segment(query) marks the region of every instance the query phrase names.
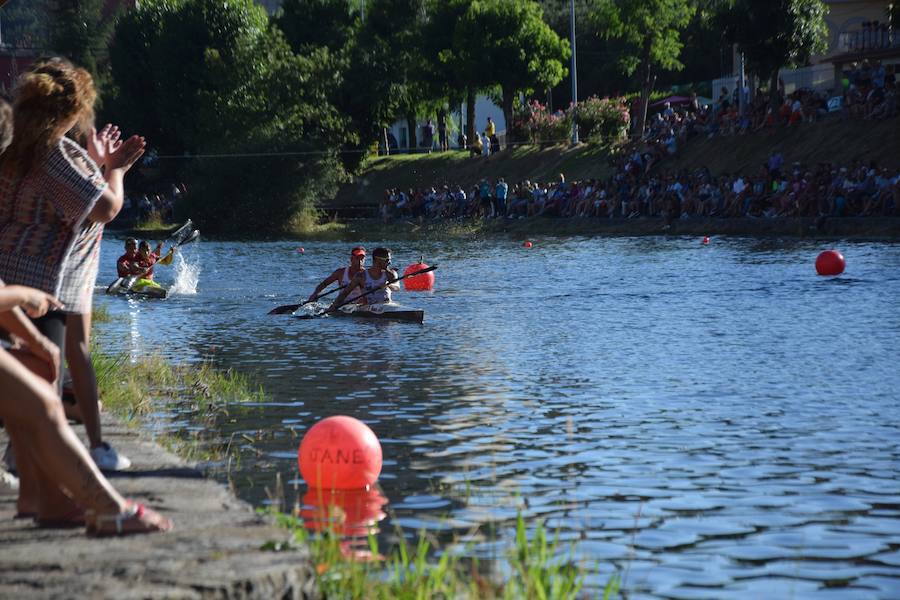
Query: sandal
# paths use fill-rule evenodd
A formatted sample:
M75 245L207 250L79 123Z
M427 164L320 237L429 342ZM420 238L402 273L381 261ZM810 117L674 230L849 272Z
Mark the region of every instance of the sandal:
M163 517L151 509L146 508L143 504L129 501L124 511L113 515L96 515L87 525L87 534L94 537L118 536L159 532L165 532L171 530L173 525L171 520ZM114 529L107 530L103 527L108 524L114 525Z

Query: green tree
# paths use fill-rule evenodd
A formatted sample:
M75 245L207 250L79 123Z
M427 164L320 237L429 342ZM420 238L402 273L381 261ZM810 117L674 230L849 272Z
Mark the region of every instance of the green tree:
M695 3L688 0L594 0L590 19L600 36L621 41L623 51L618 65L626 75L638 74L641 94L639 115L635 122L637 134L641 134L645 126L648 102L658 70L681 70L683 66L679 59L683 46L680 33L688 24L696 9Z
M209 229L283 230L295 214L337 183L343 172L335 159L346 121L329 101L328 90L340 84L340 75L327 48L319 48L302 57L294 54L280 30L270 26L265 11L250 0L147 0L121 18L110 46L112 70L116 90L111 109L124 128L144 134L159 154L186 158L159 160L168 176L188 179L190 207Z
M105 0L46 0L50 17L49 28L49 44L53 51L68 58L74 63L87 69L102 87L107 77L106 49L115 21L115 13L105 14Z
M456 29L457 39L456 47L464 54L470 64L478 63L487 73L488 78L500 88L501 105L509 133L513 120L513 105L518 93L532 94L535 90L547 90L560 82L567 72L564 62L570 57L569 47L543 20L540 5L532 0L477 0L472 2Z
M292 47L299 53L303 53L304 48L317 48L324 47L335 53L347 47L358 33L360 24L359 19L353 11L350 0L284 0L281 7L281 12L275 21Z
M824 53L827 48L827 25L825 21L827 6L819 0L734 0L730 7L722 15L724 29L729 39L739 46L750 69L762 77L767 77L770 82L770 95L774 107L777 100L778 72L782 67L806 65L813 54Z

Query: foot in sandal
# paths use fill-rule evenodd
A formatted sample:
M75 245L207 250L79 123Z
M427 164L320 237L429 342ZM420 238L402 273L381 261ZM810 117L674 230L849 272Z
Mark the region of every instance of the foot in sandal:
M98 537L118 536L150 533L157 532L165 532L172 529L173 525L171 520L146 507L142 504L129 501L124 510L117 514L98 514L88 521L87 534Z

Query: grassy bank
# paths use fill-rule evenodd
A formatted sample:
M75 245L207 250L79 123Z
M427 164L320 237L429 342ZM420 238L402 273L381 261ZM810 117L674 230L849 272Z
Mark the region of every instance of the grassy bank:
M568 560L557 538L549 536L542 522L538 521L530 538L521 512L517 518L513 543L494 571L505 574L501 577L484 573L477 558L461 558L454 548L465 545L457 541L450 547L441 548L433 545L423 530L414 546L409 545L402 533L398 531L399 548L387 557L380 555L376 536L371 532L364 543L351 546L349 542L331 533L312 534L305 528L302 519L274 512L279 523L293 532L293 542L310 548L319 574L320 589L326 598L366 598L383 600L404 599L448 598L472 600L519 599L524 598L533 599L572 600L583 597L608 599L618 596L620 582L618 576L612 575L603 590L582 591L587 573L584 567ZM266 549L281 551L288 549L283 543L270 543Z
M592 236L649 236L665 235L771 237L799 237L819 239L847 238L881 240L900 240L900 218L870 217L829 218L822 220L810 218L696 218L676 220L668 226L662 217L632 219L570 219L548 218L445 221L398 221L386 223L376 219L362 219L343 223L331 222L294 231L294 235L299 239L362 241L395 240L426 240L445 239L449 241L482 237L503 236L521 240L545 237Z
M322 205L339 206L377 205L385 188L418 188L457 183L468 189L484 178L493 181L503 176L510 184L524 180L555 181L560 172L569 180L609 177L614 172L610 160L613 148L588 144L576 147L558 146L547 148L525 146L486 157L471 157L460 151L441 153L387 156L374 158L367 162L359 175L342 187L333 201L323 201ZM821 122L802 124L770 133L765 131L736 136L696 137L684 145L675 156L661 163L658 169L672 172L706 166L716 175L740 172L753 175L775 150L783 154L787 166L796 161L810 166L823 161L845 166L855 161L874 162L891 169L900 169L900 116L883 121L841 120L835 115Z
M160 355L146 355L134 361L123 355L110 356L95 347L92 356L104 410L108 410L133 425L149 424L154 412L178 410L191 412L193 420L205 422L211 425L225 413L229 404L247 401L261 401L266 397L261 388L245 376L230 370L220 370L208 361L197 365L174 365ZM222 460L229 451L229 447L216 438L211 427L182 434L160 433L156 440L170 450L189 460Z

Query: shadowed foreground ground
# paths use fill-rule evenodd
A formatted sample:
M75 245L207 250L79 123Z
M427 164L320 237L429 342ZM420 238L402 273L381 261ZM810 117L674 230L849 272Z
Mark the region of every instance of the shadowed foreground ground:
M140 501L174 519L176 528L171 533L115 538L93 539L86 537L83 529L38 529L31 520L15 520L15 494L8 488L0 485L0 597L21 599L42 598L162 598L173 599L226 598L293 599L318 597L313 567L305 550L273 552L259 550L265 542L286 540L289 532L274 527L220 484L204 478L199 471L104 414L103 437L135 462L130 471L112 477L113 484L127 497ZM0 444L6 445L5 431L0 430Z

